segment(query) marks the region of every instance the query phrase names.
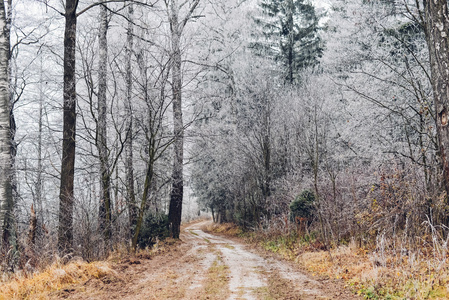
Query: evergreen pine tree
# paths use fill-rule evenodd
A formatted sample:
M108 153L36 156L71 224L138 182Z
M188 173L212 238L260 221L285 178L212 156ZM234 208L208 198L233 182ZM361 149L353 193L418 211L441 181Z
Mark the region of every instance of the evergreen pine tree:
M317 34L319 18L315 11L314 6L304 0L261 0L260 5L263 15L255 19L256 24L262 27L263 37L252 45L257 54L271 57L282 64L284 74L286 82L293 83L298 80L298 75L299 71L307 67L316 65L318 62L317 58L321 56L322 50L321 45L321 41Z

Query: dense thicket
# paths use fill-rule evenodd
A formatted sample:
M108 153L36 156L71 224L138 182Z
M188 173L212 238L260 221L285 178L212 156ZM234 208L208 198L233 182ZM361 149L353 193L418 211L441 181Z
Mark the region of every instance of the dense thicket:
M203 207L211 210L217 221L233 221L250 228L289 228L289 207L306 189L314 192L314 214L310 213L312 228L321 232L324 239L339 242L353 238L368 242L379 233L394 233L402 229L411 239L422 231L421 223L429 217L435 222L445 222L447 213L445 208L446 198L436 131L425 29L417 18L418 8L390 2L373 2L365 3L333 1L320 21L314 21L323 52L317 51L317 44L310 43L307 49L296 48L298 56L313 53L319 67L305 68L295 64L295 75L302 79L285 86L285 63L278 63L283 47L271 47L262 58L243 51L225 66L230 77L213 88L223 90L220 105L212 104L207 116L196 125L203 133L195 145L201 158L194 164L192 180L196 194ZM294 1L261 1L259 9L247 14L256 15L254 28L233 32L246 47L261 49L274 34L273 28L285 28L284 20L274 16L285 15L284 6ZM292 11L296 19L310 19L304 9ZM245 44L245 36L252 36L251 42ZM279 49L279 56L273 55L273 49ZM282 40L284 32L280 31L277 37Z

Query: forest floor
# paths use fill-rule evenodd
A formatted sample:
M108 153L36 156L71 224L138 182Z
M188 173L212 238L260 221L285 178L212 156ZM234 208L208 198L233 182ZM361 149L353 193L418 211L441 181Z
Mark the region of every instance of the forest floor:
M19 271L13 274L0 274L0 300L19 299L210 299L304 299L387 299L391 300L416 299L449 299L449 254L446 239L441 246L435 237L432 244L424 239L415 252L403 252L401 247L390 246L392 241L384 240L384 247L370 248L360 248L354 243L333 248L329 251L322 250L322 244L315 240L305 240L306 235L300 236L286 232L265 233L255 232L243 232L234 224L215 225L210 221L199 221L182 226L181 240L165 239L150 249L141 250L132 254L125 250L114 251L107 260L90 262L74 257L67 264L58 259L43 269Z
M115 258L111 263L111 271L97 278L91 278L82 283L73 284L45 295L44 299L186 299L349 299L360 299L344 288L342 281L316 278L300 270L297 265L266 253L252 249L237 238L230 238L206 233L202 230L209 220L184 226L181 236L181 242L174 242L157 255Z

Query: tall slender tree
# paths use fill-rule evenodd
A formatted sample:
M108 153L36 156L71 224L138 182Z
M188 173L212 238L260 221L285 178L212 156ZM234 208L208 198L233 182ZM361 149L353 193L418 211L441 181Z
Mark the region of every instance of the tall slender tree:
M134 9L131 3L128 8L127 40L126 47L126 107L128 122L126 130L128 135L125 146L126 157L125 159L127 199L128 207L130 234L131 238L134 234L134 230L136 225L137 215L136 199L135 195L133 161L133 126L134 122L132 102L133 83L132 72L132 59L134 41L133 36L134 32L133 27L134 27L133 23Z
M437 0L433 1L424 1L424 16L422 16L422 21L424 25L429 53L431 72L431 78L436 117L436 124L439 141L439 148L442 161L443 171L443 179L446 192L449 196L449 36L449 19L448 4L446 0Z
M108 49L107 39L108 25L108 12L106 4L100 6L99 51L98 94L97 112L98 110L96 136L96 145L99 155L101 179L101 189L102 193L99 208L99 224L104 236L105 241L108 243L111 237L111 232L112 228L111 223L111 178L112 172L110 168L107 138L107 98L106 94L107 90L107 71Z
M73 219L74 197L74 179L75 157L76 119L76 94L75 61L76 43L77 15L78 0L66 0L64 17L65 19L64 44L64 63L63 110L63 132L62 155L61 168L60 191L59 197L60 201L59 214L58 243L58 247L61 252L69 251L72 247L73 235Z
M39 100L39 113L38 126L37 165L37 176L35 184L35 205L37 213L37 218L38 226L42 226L44 224L43 209L43 146L43 133L44 111L44 91L43 84L44 86L43 77L43 61L42 56L40 61Z
M4 250L10 246L10 239L14 234L14 219L13 215L14 203L12 183L13 177L13 157L15 150L12 142L14 126L12 115L12 107L10 89L10 72L9 68L10 52L10 43L11 11L12 1L8 1L6 6L6 1L1 1L0 6L0 99L0 231L1 237L0 244Z
M174 132L174 140L173 144L174 152L174 156L172 178L172 187L170 199L169 218L173 238L179 238L182 211L183 193L183 165L184 129L182 111L182 69L181 37L185 26L191 17L198 5L200 0L196 0L192 3L185 17L180 20L179 11L180 7L177 0L165 1L169 19L171 38L171 61L172 83L172 96Z

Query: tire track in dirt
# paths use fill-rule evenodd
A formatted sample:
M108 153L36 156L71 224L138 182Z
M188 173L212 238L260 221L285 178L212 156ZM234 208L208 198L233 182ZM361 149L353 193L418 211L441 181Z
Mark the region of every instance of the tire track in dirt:
M264 260L260 257L244 250L241 245L229 240L203 232L200 228L206 224L203 222L201 223L195 224L187 228L189 232L195 235L197 239L202 239L215 246L216 249L221 252L223 258L223 262L230 268L230 275L229 288L231 293L230 300L237 299L249 299L247 300L257 299L255 295L252 292L260 288L267 286L267 282L262 276L261 271L263 267Z
M270 294L272 286L268 277L273 276L280 276L279 280L287 281L293 297L300 295L301 299L336 299L334 295L328 295L325 291L323 284L294 269L288 264L273 258L264 258L257 254L247 250L244 245L229 239L219 236L212 235L201 230L208 222L201 222L187 227L187 231L193 234L198 239L202 239L207 241L214 245L222 254L224 259L224 263L228 265L231 272L229 288L231 292L230 300L237 299L246 299L251 300L261 298L265 298L266 294Z

